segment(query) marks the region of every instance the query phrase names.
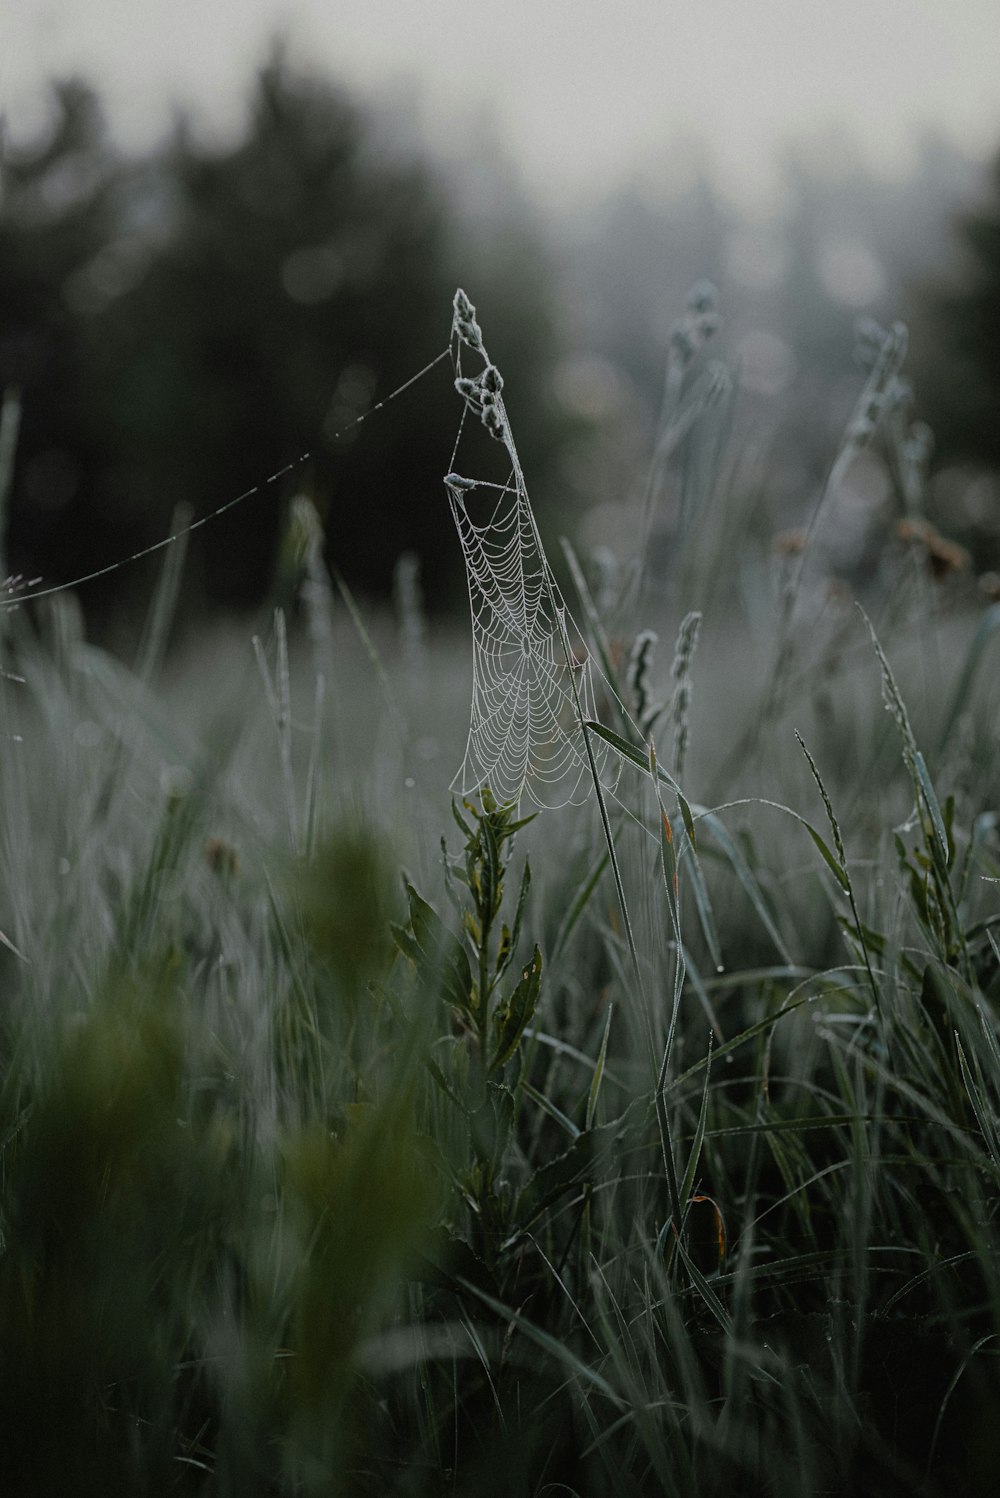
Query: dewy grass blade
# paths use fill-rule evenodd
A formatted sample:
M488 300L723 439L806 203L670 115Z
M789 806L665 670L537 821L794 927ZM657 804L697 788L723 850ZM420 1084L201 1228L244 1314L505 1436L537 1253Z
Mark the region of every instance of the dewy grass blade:
M880 1009L880 995L872 968L864 926L861 921L853 885L849 872L845 847L840 828L831 801L814 760L797 731L795 736L806 759L821 796L834 839L837 855L835 859L820 836L810 824L804 823L817 847L848 897L876 1008Z
M649 773L648 760L648 750L638 747L596 720L589 720L584 723L585 728L609 745L624 759L647 774ZM678 794L679 788L674 780L662 766L657 765L657 778L673 792Z
M691 1198L701 1157L707 1126L712 1055L712 1038L710 1032L708 1049L705 1059L701 1104L695 1133L681 1187L682 1199L686 1207Z
M1000 1136L998 1132L993 1111L984 1098L980 1087L974 1078L961 1041L956 1033L955 1042L964 1086L978 1124L993 1163L995 1173L1000 1177Z
M922 753L918 750L913 757L916 776L932 825L935 843L943 874L946 878L950 859L949 842L937 796L929 776Z
M611 656L610 644L574 548L567 537L561 537L561 546L586 619L596 646L604 675L611 685L619 702L623 700L623 694Z
M550 962L554 963L562 954L572 933L588 905L609 863L609 855L606 848L601 854L590 874L577 891L558 929L552 948Z
M0 931L0 943L23 963L30 965L30 959L8 938L4 932Z
M960 1365L952 1375L938 1410L933 1429L925 1466L925 1475L931 1472L943 1421L952 1396L970 1364L983 1347L996 1340L996 1333L991 1332L982 1336L969 1348Z
M751 902L757 914L783 960L790 966L794 965L794 960L768 909L758 882L746 861L736 846L727 830L712 811L699 812L699 818L711 831Z
M616 1405L622 1404L621 1398L605 1378L575 1355L568 1347L522 1315L477 1286L459 1278L458 1282L462 1288L507 1323L511 1328L519 1331L571 1374Z
M991 638L1000 631L1000 603L996 603L987 609L980 620L963 662L962 668L946 713L937 746L938 756L943 753L969 698L982 656Z
M724 964L721 945L712 905L700 860L694 843L689 835L690 858L688 871L700 927L716 973L724 972ZM687 806L687 802L682 802L682 809Z
M595 1065L588 1096L585 1124L587 1131L591 1128L604 1075L608 1045L614 1009L613 1003L609 1003L600 1049Z
M365 624L359 608L352 592L339 570L331 562L330 567L331 574L348 611L356 632L372 665L382 690L383 696L392 718L401 731L405 732L404 719L379 653Z
M155 591L134 672L141 681L150 682L163 660L171 629L175 618L188 546L188 526L192 514L190 505L183 503L176 507L171 518L170 532L177 536L176 544L167 549L160 575Z

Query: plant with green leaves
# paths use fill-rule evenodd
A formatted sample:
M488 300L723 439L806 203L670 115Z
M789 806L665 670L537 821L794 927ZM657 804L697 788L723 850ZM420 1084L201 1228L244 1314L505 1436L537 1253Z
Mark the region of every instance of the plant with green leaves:
M501 920L510 850L515 834L534 817L517 819L514 805L498 803L487 787L483 789L480 810L470 799L462 802L470 821L453 805L453 814L466 839L463 855L454 859L441 841L448 896L460 917L462 937L454 935L431 907L408 882L409 920L405 926L393 925L393 934L401 953L412 961L424 979L439 986L459 1028L470 1038L476 1063L483 1079L497 1073L514 1057L538 1000L543 959L537 946L512 989L504 983L515 957L531 879L529 860L525 859L512 921Z
M461 856L451 856L442 840L446 890L460 923L459 935L408 882L408 921L391 929L400 952L414 965L422 991L444 1002L451 1020L450 1057L443 1066L434 1056L428 1058L429 1071L447 1099L458 1108L468 1127L472 1158L461 1176L461 1187L479 1215L481 1230L476 1236L483 1251L509 1218L510 1192L499 1190L503 1163L514 1125L515 1099L508 1077L539 1002L543 958L536 944L529 961L518 969L515 961L531 880L530 863L525 860L510 921L503 916L513 838L532 817L518 819L514 805L499 803L485 786L478 807L469 799L452 811L466 841Z

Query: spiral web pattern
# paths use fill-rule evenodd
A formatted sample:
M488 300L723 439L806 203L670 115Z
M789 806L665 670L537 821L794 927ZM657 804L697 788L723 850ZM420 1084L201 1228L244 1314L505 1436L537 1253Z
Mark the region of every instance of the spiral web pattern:
M479 791L485 784L502 801L519 802L525 795L539 807L553 807L585 799L590 789L589 768L577 708L589 719L596 717L592 661L581 641L567 653L572 625L540 550L526 492L520 484L474 486L495 500L478 524L470 510L483 502L466 483L463 487L448 483L449 499L466 566L473 634L473 684L470 726L464 762L456 780L464 792Z
M466 793L480 793L486 786L498 800L518 804L525 796L542 809L585 800L608 759L605 743L588 736L584 724L597 719L593 659L562 600L539 535L502 397L503 379L487 353L471 302L461 289L455 295L452 333L456 388L465 406L445 484L466 567L473 635L473 683L470 725L464 761L454 783ZM505 485L461 477L453 468L468 415L477 416L491 436L506 450L511 475ZM474 378L462 374L463 350L474 354L483 366Z

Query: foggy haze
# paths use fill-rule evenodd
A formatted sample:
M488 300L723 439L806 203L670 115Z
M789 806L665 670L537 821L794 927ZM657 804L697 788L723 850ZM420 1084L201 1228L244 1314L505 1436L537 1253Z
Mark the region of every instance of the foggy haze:
M471 130L487 136L495 128L501 151L511 156L530 184L557 203L582 191L606 188L624 173L661 177L685 158L675 150L665 168L663 149L678 140L699 140L724 189L745 208L767 209L778 184L774 156L790 142L827 137L831 125L842 126L857 140L863 161L876 172L899 175L912 165L922 131L936 128L967 154L985 156L997 134L996 80L1000 59L1000 28L995 0L847 0L835 7L809 0L705 0L698 6L667 0L636 0L614 9L602 0L516 0L500 6L470 6L454 0L377 0L362 7L335 0L219 0L210 10L199 0L89 0L20 0L0 15L0 106L15 137L37 120L42 82L54 73L81 72L101 89L114 128L127 145L143 147L161 133L178 103L191 108L208 129L235 126L248 80L274 34L287 35L293 54L343 82L363 101L392 95L409 100L430 140L444 155L461 147Z

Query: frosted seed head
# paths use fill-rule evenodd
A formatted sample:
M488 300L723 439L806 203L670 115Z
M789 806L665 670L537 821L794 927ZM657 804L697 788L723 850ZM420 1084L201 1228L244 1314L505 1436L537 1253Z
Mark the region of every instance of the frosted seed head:
M671 670L672 677L679 682L687 676L698 641L703 617L700 611L691 611L684 618L679 628Z
M502 440L504 436L504 421L498 408L494 403L484 404L482 412L482 422L491 435L498 440Z
M461 376L455 379L455 390L467 400L478 400L480 394L480 390L478 384L475 380Z
M467 346L476 351L482 352L482 339L481 330L475 319L475 308L463 290L460 288L456 291L453 303L453 331Z
M911 382L904 378L897 377L890 381L885 398L886 408L891 411L896 410L907 410L913 405L914 393Z
M658 636L653 630L643 629L637 635L631 651L627 669L627 684L634 689L641 685L646 673L651 666L653 653L658 642Z
M499 370L493 364L488 364L480 377L483 390L494 396L499 395L503 388L504 382Z
M636 718L641 732L645 734L660 710L651 702L649 677L652 667L653 657L658 638L653 630L643 629L637 636L631 651L627 671L627 682L633 693L636 711Z
M878 322L867 316L862 316L856 319L854 327L854 358L861 368L867 371L871 370L882 353L888 336Z
M476 352L483 352L481 329L476 321L456 320L455 330L462 341L471 349Z
M460 475L452 471L445 477L444 482L447 487L456 491L469 491L477 487L477 481Z

